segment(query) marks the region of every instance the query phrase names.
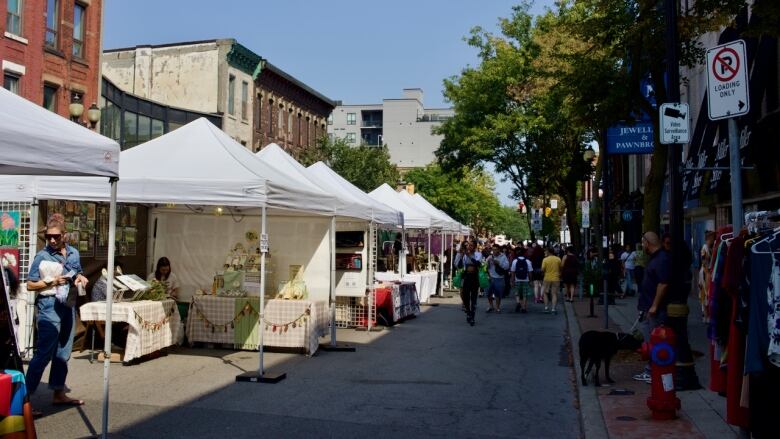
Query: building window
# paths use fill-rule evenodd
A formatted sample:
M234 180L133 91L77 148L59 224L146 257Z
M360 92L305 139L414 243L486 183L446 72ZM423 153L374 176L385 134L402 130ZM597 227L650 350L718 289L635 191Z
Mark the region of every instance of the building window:
M22 22L23 0L7 0L7 12L6 31L13 34L21 36Z
M84 47L85 25L84 21L86 13L86 9L84 5L75 2L74 9L73 36L73 56L79 58L84 58Z
M20 78L14 74L4 73L4 82L3 87L15 94L20 95Z
M46 22L45 45L50 48L56 49L58 45L59 16L59 0L47 0Z
M277 120L277 132L280 137L284 137L284 120L283 107L280 103L279 107L277 115L278 115Z
M256 96L257 107L255 117L255 131L261 132L262 130L261 126L262 114L262 98L261 94Z
M229 75L228 92L228 113L231 115L235 115L235 79L236 79L234 75Z
M274 103L273 99L269 99L268 112L269 110L268 119L268 129L269 137L273 137L273 110L274 106L273 105Z
M347 113L347 125L355 125L356 123L356 113Z
M288 134L292 134L293 132L293 116L292 109L289 110L288 119Z
M356 143L356 133L347 133L346 138L346 142L350 144L352 144Z
M241 107L241 116L242 120L248 120L248 83L244 80L242 83Z
M332 113L328 116L327 120L327 124L329 125L333 125L333 115Z
M43 102L43 107L53 112L57 113L57 94L58 88L55 86L47 84L44 85Z

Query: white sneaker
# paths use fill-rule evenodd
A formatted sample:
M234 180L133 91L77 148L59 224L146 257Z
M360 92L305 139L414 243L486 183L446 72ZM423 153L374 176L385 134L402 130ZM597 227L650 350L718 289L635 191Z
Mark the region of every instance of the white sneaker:
M634 380L648 382L646 383L651 383L652 380L651 375L644 371L642 373L636 374L632 377Z

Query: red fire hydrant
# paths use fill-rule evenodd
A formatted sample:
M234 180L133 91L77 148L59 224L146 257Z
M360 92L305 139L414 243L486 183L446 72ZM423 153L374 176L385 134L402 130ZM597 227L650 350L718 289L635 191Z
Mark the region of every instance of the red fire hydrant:
M681 406L680 401L676 396L674 379L675 367L675 336L671 328L661 325L652 330L650 339L649 352L652 380L651 393L646 402L652 413L652 418L656 420L668 420L676 418L676 412Z

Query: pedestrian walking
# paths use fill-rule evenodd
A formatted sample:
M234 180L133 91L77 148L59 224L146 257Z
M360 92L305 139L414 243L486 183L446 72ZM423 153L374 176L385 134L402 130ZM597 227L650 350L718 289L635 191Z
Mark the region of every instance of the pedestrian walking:
M649 342L651 331L666 321L666 307L669 302L668 289L671 267L671 261L668 253L663 247L657 234L653 232L646 232L642 237L643 250L649 257L644 273L644 277L637 307L639 315L640 329L643 335L645 342ZM635 380L651 382L648 364L644 371L633 376Z
M559 291L561 279L561 270L562 262L560 258L554 254L552 248L546 248L546 257L542 260L543 282L543 289L544 313L550 313L557 314L557 298Z
M85 288L88 282L83 273L78 250L66 242L66 230L64 217L56 212L47 219L45 235L46 247L36 254L30 266L27 283L27 290L37 292L35 303L37 310L37 339L35 353L29 364L26 377L26 385L30 395L36 391L46 367L51 363L48 385L53 392L52 405L77 406L83 405L84 401L68 397L66 383L69 360L76 328L75 319L76 287Z
M515 312L527 313L528 307L528 298L533 295L530 284L530 281L533 268L530 260L525 257L526 250L522 247L518 247L515 252L516 256L512 263L510 270L510 276L512 284L512 290L514 293L516 300Z
M623 262L624 266L625 288L625 294L632 297L635 293L636 285L635 273L637 256L638 255L636 250L632 250L630 245L626 245L626 250L628 254Z
M504 293L505 283L505 275L509 272L510 266L509 260L501 250L499 245L494 243L492 246L491 255L486 258L487 269L490 281L488 289L486 293L489 305L486 311L489 313L494 311L500 314L500 304Z
M614 250L610 249L608 253L608 258L606 263L607 273L607 297L611 305L614 301L614 297L624 298L624 294L620 286L620 278L622 274L622 267L619 259L615 254Z
M532 278L535 302L538 303L543 303L542 291L544 275L542 268L542 264L544 257L544 250L536 243L532 243L530 253L528 257L531 261L533 269Z
M565 299L569 302L574 302L574 297L577 286L580 273L580 264L573 247L569 246L567 250L562 262L562 277L566 294Z
M476 243L472 241L461 247L460 251L457 255L455 261L456 268L463 269L462 282L461 297L467 321L471 326L475 326L475 313L479 288L479 270L482 264L482 254L476 250Z

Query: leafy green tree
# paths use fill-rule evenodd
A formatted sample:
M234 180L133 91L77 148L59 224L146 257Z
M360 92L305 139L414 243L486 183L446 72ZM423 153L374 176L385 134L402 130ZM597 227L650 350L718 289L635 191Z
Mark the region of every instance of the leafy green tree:
M370 191L385 183L394 187L400 179L400 174L396 166L390 162L390 155L386 146L379 148L362 145L355 147L350 146L344 139L337 139L331 140L326 137L321 137L313 148L307 149L297 158L304 166L308 166L319 161L326 163L332 169L348 181L364 191Z
M466 169L457 174L444 172L440 166L433 164L423 168L413 169L407 172L404 177L406 181L415 185L415 190L426 198L431 203L461 223L470 225L478 235L486 235L495 232L504 220L504 211L494 191L495 184L491 176L483 170L477 169L470 170Z
M526 218L527 214L522 214L512 207L502 206L500 215L494 228L495 234L504 234L514 242L518 242L530 239L530 233L527 220Z

